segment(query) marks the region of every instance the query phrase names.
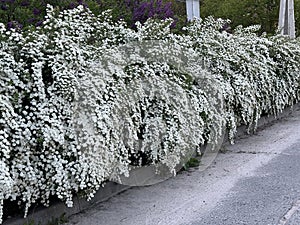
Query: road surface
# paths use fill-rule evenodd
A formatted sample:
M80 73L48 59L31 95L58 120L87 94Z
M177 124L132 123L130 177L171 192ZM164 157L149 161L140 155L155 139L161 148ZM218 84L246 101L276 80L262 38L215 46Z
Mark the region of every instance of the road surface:
M298 110L289 117L281 120L259 131L254 135L237 140L235 145L226 145L210 167L201 172L197 169L181 172L177 176L159 184L147 187L132 188L104 202L95 205L90 209L69 218L69 225L200 225L204 224L213 225L240 225L244 224L255 225L300 225L300 111Z

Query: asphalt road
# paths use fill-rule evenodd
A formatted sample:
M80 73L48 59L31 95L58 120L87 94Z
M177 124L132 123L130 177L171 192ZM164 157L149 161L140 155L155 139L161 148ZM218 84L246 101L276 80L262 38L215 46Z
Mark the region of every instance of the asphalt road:
M300 141L293 145L273 159L268 163L255 171L255 175L240 179L235 185L227 194L226 198L220 201L217 206L207 214L203 215L199 218L189 218L188 223L182 223L188 225L211 224L220 224L224 225L241 224L289 224L300 225Z
M92 208L69 219L69 224L86 225L189 225L200 225L204 224L215 225L240 225L244 224L255 225L300 225L300 111L295 111L292 116L277 122L266 128L257 132L257 134L239 139L235 145L226 145L223 153L219 153L213 164L203 172L196 169L189 171L182 172L175 177L159 184L147 187L132 188L116 196L105 202L99 203Z

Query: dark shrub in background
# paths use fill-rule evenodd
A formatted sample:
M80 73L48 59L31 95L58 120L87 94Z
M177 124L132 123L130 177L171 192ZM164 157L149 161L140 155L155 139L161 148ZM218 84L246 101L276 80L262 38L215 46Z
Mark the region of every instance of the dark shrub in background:
M176 28L176 23L180 24L185 23L185 8L179 6L183 4L174 0L169 1L163 0L152 0L148 1L142 0L0 0L0 22L4 23L9 28L22 29L31 26L39 26L42 24L45 14L46 5L50 4L59 10L76 8L79 4L89 8L96 15L108 9L112 9L112 15L114 20L122 19L127 22L128 26L134 28L137 21L143 23L149 18L164 19L169 18L173 18L174 20L173 28Z

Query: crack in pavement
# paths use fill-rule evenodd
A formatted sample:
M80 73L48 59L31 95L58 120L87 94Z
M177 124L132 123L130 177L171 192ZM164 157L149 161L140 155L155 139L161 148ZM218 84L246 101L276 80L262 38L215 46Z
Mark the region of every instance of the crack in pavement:
M258 154L273 155L290 155L290 154L279 152L272 152L256 151L245 151L241 150L239 151L227 150L220 153L227 154L225 153L241 154Z

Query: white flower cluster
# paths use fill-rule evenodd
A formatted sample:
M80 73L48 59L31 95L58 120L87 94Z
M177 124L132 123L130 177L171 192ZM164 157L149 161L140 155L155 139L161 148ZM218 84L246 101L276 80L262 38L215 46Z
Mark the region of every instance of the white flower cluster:
M222 19L214 20L211 16L203 21L198 20L186 29L188 38L192 38L193 46L202 58L204 67L212 73L221 75L224 96L227 103L228 120L228 124L230 131L230 139L232 140L237 126L244 124L248 125L249 131L256 128L257 122L261 115L278 114L286 107L292 105L299 100L299 60L300 46L299 39L291 40L287 37L278 35L270 37L263 36L259 36L255 33L261 28L258 26L252 26L247 28L239 27L232 34L221 30L230 22Z
M55 196L65 201L68 206L72 206L73 193L83 192L89 199L107 180L116 180L120 174L128 175L132 166L165 164L172 172L191 151L196 151L206 142L214 142L226 121L232 139L237 126L243 123L255 128L257 121L262 114L276 114L299 99L299 77L300 47L299 40L289 40L281 35L269 38L257 36L254 32L256 27L240 28L233 34L220 31L226 21L209 18L204 21L196 21L186 28L186 34L176 35L170 32L171 20L161 21L149 20L143 25L137 23L137 30L128 29L123 22L113 23L108 11L97 17L81 6L72 10L57 12L48 5L46 20L41 28L23 33L12 30L6 30L4 25L0 24L0 215L1 218L4 200L16 200L25 205L25 217L31 204L39 201L48 206L50 196Z

